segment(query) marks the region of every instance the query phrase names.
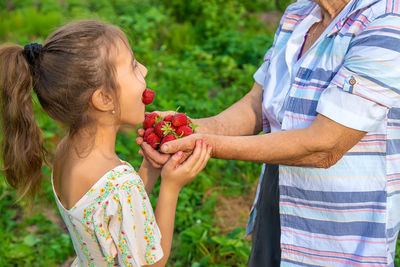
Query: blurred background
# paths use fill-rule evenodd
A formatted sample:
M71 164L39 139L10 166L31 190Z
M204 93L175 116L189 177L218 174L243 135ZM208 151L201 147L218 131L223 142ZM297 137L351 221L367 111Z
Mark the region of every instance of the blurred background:
M22 45L33 42L42 43L52 31L71 20L84 19L99 19L119 26L127 35L137 59L148 68L147 85L156 92L155 101L148 107L148 111L159 110L175 110L179 106L181 111L194 118L211 116L219 113L238 100L249 91L254 81L252 76L263 61L263 55L272 44L274 34L284 10L292 0L170 0L166 1L158 0L0 0L0 43L12 42ZM168 266L246 266L252 242L244 237L248 214L254 197L261 165L252 163L211 159L205 170L190 184L181 191L177 208L174 242ZM48 166L44 166L42 191L35 199L33 209L29 208L26 200L16 203L17 195L6 183L4 178L0 177L0 266L69 266L75 255L69 235L56 207L49 179L51 170ZM118 136L116 148L121 159L129 161L136 169L140 166L141 161L135 141L136 128L123 128ZM64 134L63 128L48 118L39 105L35 104L36 121L42 127L50 162L57 143ZM154 205L159 188L157 184L150 199Z

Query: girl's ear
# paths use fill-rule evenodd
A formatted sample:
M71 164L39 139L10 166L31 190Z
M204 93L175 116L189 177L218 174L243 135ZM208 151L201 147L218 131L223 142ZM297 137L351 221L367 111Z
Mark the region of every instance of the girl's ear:
M107 112L105 111L110 111L114 110L115 104L114 106L114 101L112 95L106 92L102 89L97 89L92 95L91 100L93 105L96 110Z

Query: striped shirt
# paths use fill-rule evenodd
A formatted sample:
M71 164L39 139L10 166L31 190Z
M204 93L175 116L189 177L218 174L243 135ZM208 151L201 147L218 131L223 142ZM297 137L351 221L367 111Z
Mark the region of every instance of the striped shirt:
M352 148L333 166L327 169L308 167L279 166L279 171L282 266L393 266L396 241L400 226L400 17L399 12L400 0L351 0L310 49L298 60L298 56L306 33L313 24L321 20L320 8L313 2L302 0L290 5L283 16L272 46L265 55L263 64L254 75L255 81L263 86L263 126L265 133L304 128L310 125L319 113L347 127L367 132L364 138ZM247 230L252 231L251 219Z

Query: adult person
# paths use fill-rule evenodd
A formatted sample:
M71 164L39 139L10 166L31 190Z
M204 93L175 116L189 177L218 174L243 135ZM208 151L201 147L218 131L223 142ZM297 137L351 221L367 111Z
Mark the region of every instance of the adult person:
M213 145L213 158L241 160L265 163L257 197L254 229L249 225L253 233L253 246L248 266L286 266L290 265L325 266L367 266L386 265L393 266L397 235L400 227L400 159L400 31L399 1L375 0L303 0L290 5L283 16L272 46L265 55L264 62L254 76L255 82L251 91L235 104L214 117L194 120L199 126L197 134L164 144L160 149L165 153L173 153L180 150L190 153L194 146L194 139L200 135ZM140 137L136 140L142 147L141 153L156 166L161 167L168 157L152 150ZM262 128L265 134L257 135Z

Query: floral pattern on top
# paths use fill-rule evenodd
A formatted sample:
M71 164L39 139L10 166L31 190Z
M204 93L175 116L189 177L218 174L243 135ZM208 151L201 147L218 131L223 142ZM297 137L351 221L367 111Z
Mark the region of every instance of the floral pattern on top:
M133 267L152 264L161 259L163 255L161 244L161 234L155 220L154 213L143 183L138 174L129 163L125 162L109 171L97 181L87 193L69 210L65 209L59 200L53 187L57 205L70 234L77 257L71 266L129 266Z

